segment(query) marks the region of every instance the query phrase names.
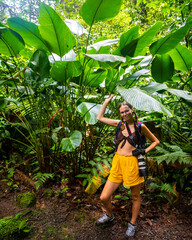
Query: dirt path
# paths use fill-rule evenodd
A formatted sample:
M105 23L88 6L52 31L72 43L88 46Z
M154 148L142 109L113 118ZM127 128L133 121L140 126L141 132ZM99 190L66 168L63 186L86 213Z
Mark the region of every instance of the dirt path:
M99 201L99 192L93 196L90 196L84 193L79 189L74 188L69 190L66 197L60 199L53 197L48 198L39 193L37 196L37 202L36 206L30 209L24 210L26 216L29 224L32 228L30 234L26 239L33 240L33 239L44 240L58 239L85 240L121 240L125 239L125 234L127 227L127 223L130 219L131 211L131 201L115 199L113 201L113 207L115 219L112 225L104 227L95 226L95 221L102 212L101 205ZM163 202L157 203L147 200L147 198L143 193L143 201L140 215L138 219L138 226L136 236L132 239L139 240L180 240L184 239L188 240L192 239L191 227L192 225L192 210L189 204L189 197L186 195L181 197L179 202L174 206L170 207ZM1 188L0 201L0 218L11 216L19 212L24 211L14 206L14 198L19 192L3 192L6 190ZM118 194L124 194L122 191Z

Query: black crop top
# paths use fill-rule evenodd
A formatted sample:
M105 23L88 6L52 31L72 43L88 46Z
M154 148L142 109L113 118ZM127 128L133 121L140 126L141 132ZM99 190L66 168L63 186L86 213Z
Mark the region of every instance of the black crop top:
M123 142L120 147L121 147L122 149L125 144L127 140L129 144L135 147L135 145L139 143L140 139L140 138L136 132L133 132L131 136L127 136L123 135L122 130L121 132L121 128L117 136L117 140L116 142L119 147L119 145L123 140Z

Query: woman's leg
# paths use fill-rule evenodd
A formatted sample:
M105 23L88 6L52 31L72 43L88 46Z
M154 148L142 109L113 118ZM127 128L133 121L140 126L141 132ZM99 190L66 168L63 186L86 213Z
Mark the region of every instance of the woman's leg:
M114 183L108 180L107 181L101 194L100 199L102 201L107 214L107 215L111 217L112 215L112 205L111 201L112 199L112 195L119 186L122 183Z
M138 184L138 185L131 187L132 201L133 201L132 210L132 215L130 223L135 225L136 224L136 220L138 216L141 204L141 199L140 194L141 184Z

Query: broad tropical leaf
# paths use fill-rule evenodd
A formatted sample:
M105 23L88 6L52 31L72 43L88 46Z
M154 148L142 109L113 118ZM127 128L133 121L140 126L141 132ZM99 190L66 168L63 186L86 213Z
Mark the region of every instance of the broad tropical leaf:
M192 51L183 46L179 45L174 49L167 53L171 56L171 57L174 63L175 69L177 70L186 71L188 72L192 67Z
M175 89L171 89L170 88L166 89L167 91L175 95L176 96L180 97L188 101L192 101L192 93L187 91Z
M132 41L137 39L139 35L139 26L136 26L132 28L125 33L122 34L120 38L120 43L118 49L114 51L114 54L117 55L122 55L124 56L132 54L131 55L133 54L129 53L133 50L131 49L130 51L129 45Z
M143 90L149 93L150 94L154 94L152 93L157 92L159 91L168 89L168 88L166 84L162 84L155 82L149 82L151 83L146 86L142 87L141 86L141 90Z
M119 56L115 55L107 54L86 54L86 56L87 56L98 61L105 62L115 62L119 61L122 62L126 62L126 58L124 57Z
M150 44L158 30L161 28L162 24L162 22L158 22L156 23L152 26L152 27L139 37L137 44L135 49L134 56L138 56L143 50L146 47Z
M118 82L118 84L120 84L124 86L124 84L125 86L127 82L131 80L132 81L137 80L142 76L146 76L149 72L151 70L145 69L141 69L143 70L140 70L129 76Z
M78 61L57 61L53 66L51 69L51 74L52 78L59 82L65 82L67 79L79 76L80 75L82 71L82 67L80 62Z
M174 65L173 61L169 55L168 54L165 54L161 55L156 55L156 56L153 61L152 64L151 70L152 76L156 81L161 83L168 80L173 76L174 72Z
M140 55L141 53L144 54L145 54L144 50L151 42L156 33L160 28L162 25L162 23L160 22L158 22L153 26L151 28L138 38L129 43L125 46L124 47L121 51L124 57L125 56L127 55L132 57Z
M76 42L75 38L67 26L53 9L44 3L41 3L39 11L39 21L40 25L39 28L42 38L46 41L46 45L48 46L49 51L55 53L61 57L70 51L76 44Z
M103 83L107 75L107 71L102 69L98 69L97 71L92 71L89 75L89 71L85 77L84 84L84 85L92 87L96 87L100 85L102 83Z
M173 33L171 33L168 35L162 38L161 38L155 42L150 46L150 51L152 55L159 54L164 54L176 47L179 42L181 42L183 38L184 38L192 24L192 21L190 21L186 23L185 26L184 26L177 30Z
M83 18L86 23L91 26L92 25L97 22L104 21L105 21L116 16L119 13L121 5L122 5L122 0L96 0L98 1L92 0L87 0L83 5L80 10L80 14Z
M155 112L159 112L172 116L171 112L163 105L154 98L143 91L136 87L131 88L127 89L121 86L117 86L117 89L118 91L125 100L130 103L137 109L142 111Z
M109 40L105 40L98 42L94 43L94 44L87 47L87 50L91 50L89 49L94 48L97 52L101 47L108 46L109 46L113 44L118 43L119 39L107 39Z
M78 112L82 114L85 118L86 123L91 124L95 124L97 122L97 118L96 120L99 111L102 105L98 104L91 103L87 102L84 102L80 104L77 108Z
M31 22L29 22L18 17L14 17L7 20L9 27L19 33L23 38L26 44L27 44L38 49L41 49L48 50L44 41L40 34L39 30L37 25Z
M23 49L25 45L23 40L21 36L17 33L14 31L4 27L0 27L0 53L1 53L7 56L12 56L17 57L17 56L22 49Z
M71 19L65 19L65 21L64 21L73 34L80 35L84 34L88 34L88 31L84 28L83 27L78 21L75 21Z
M78 147L80 146L82 140L82 136L81 132L80 132L76 130L75 131L74 130L69 138L63 138L61 141L61 145L63 150L66 151L72 152L73 151Z
M150 63L151 65L152 59L152 55L148 55L150 56L145 56L144 58L139 64L140 67L145 67L149 65Z

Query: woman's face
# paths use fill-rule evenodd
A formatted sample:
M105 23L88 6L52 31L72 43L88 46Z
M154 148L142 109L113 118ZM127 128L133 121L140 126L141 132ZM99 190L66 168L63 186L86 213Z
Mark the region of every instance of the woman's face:
M133 109L131 109L126 105L122 105L119 109L121 117L126 120L131 119L129 118L133 116L132 115Z

